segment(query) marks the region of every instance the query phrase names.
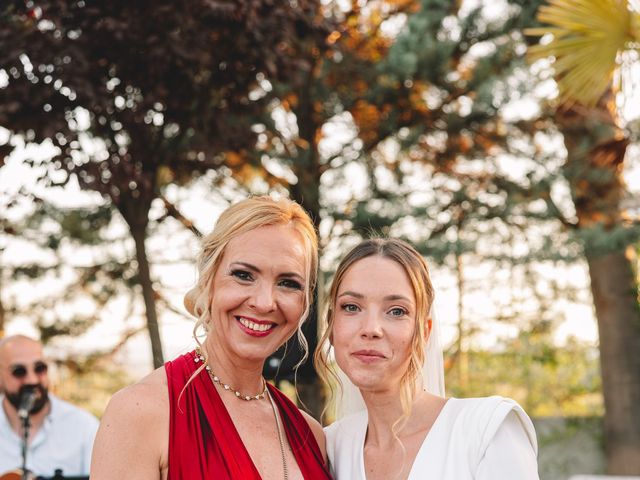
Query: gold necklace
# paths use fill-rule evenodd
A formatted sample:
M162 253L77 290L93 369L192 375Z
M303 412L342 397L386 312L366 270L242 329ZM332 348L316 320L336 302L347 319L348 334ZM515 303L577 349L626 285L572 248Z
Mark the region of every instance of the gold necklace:
M234 393L236 397L244 401L259 400L264 399L267 392L267 386L266 381L262 377L263 389L260 393L253 395L245 395L231 387L229 384L222 382L218 376L214 374L210 367L207 363L205 358L200 349L196 347L195 351L194 362L197 364L201 362L205 365L205 368L210 377L213 382L218 384L225 390Z
M276 425L280 447L282 459L283 468L284 476L284 480L288 480L288 470L284 442L283 434L281 430L281 424L279 415L276 408L275 403L272 396L270 392L268 394L269 398L276 421Z

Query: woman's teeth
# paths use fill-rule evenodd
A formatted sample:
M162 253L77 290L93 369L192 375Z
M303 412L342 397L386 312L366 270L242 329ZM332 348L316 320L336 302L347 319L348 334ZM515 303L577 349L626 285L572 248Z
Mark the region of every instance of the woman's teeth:
M263 332L269 330L273 328L274 324L258 324L246 319L242 317L239 317L239 320L242 325L252 330L259 332Z

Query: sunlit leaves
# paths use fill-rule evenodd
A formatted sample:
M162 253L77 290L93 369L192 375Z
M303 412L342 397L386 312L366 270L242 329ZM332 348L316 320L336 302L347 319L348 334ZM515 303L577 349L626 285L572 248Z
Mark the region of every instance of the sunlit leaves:
M364 100L358 100L354 105L351 111L354 121L359 128L360 132L360 137L368 143L375 142L378 136L378 128L381 118L381 112L378 107Z
M538 20L549 26L527 30L527 34L544 36L548 34L554 38L548 43L542 43L531 48L530 55L532 59L554 57L554 67L560 92L560 101L568 103L579 102L587 106L594 106L610 85L618 67L618 54L625 49L640 49L640 13L630 11L627 0L550 0L549 4L541 7L538 14Z

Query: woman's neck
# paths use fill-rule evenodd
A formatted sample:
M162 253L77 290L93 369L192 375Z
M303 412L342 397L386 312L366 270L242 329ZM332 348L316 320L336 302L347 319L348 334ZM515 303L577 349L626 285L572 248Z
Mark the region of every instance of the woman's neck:
M202 350L213 373L218 376L221 382L227 384L232 388L244 394L252 395L262 390L263 386L262 374L263 366L263 362L241 358L233 358L223 342L218 342L215 337L210 337L203 343Z
M396 444L398 438L420 432L431 427L447 399L432 395L422 390L418 390L413 399L408 417L400 424L395 424L404 416L400 395L397 389L381 392L362 392L363 398L367 407L368 415L368 425L366 445L386 446Z

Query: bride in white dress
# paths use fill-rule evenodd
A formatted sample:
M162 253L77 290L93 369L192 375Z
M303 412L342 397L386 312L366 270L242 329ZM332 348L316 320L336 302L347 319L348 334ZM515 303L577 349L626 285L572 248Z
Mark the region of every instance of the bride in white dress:
M328 300L327 328L316 352L316 366L326 382L332 374L340 386L337 398L337 421L325 428L327 451L333 474L337 480L419 480L537 480L537 443L534 428L528 416L514 400L497 396L465 399L445 398L442 357L436 324L430 314L434 293L425 261L415 249L406 243L395 239L370 239L359 244L344 257L336 272ZM340 371L332 371L330 359L333 354Z

